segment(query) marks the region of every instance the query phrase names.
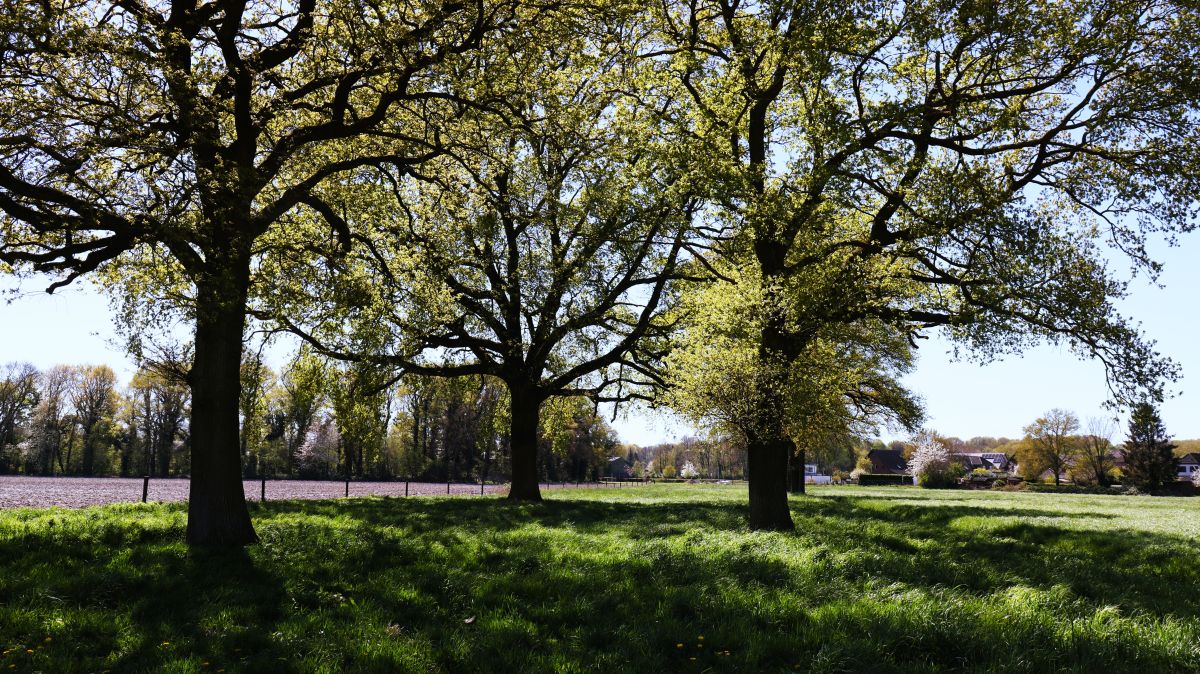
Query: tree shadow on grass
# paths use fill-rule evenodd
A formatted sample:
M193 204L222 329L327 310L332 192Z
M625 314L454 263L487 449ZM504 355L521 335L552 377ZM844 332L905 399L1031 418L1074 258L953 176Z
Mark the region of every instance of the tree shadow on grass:
M99 530L76 526L68 531L39 536L13 537L0 541L0 607L0 634L5 646L39 644L27 663L45 671L146 671L179 659L210 671L240 667L260 671L287 671L290 656L269 639L273 626L284 613L286 596L280 579L257 564L244 549L192 551L179 544L173 531L157 534L140 531L134 522L128 522L124 537L111 526ZM63 523L86 515L63 513Z
M1099 606L1116 605L1161 616L1200 617L1200 606L1193 594L1178 589L1200 585L1200 547L1190 538L1115 528L1100 530L1070 529L1043 521L1096 519L1112 521L1116 516L1106 513L1074 513L1024 507L988 507L890 502L883 508L873 507L874 497L797 499L793 504L799 545L817 551L817 561L829 564L828 573L922 586L960 587L982 596L1016 584L1045 588L1063 586ZM532 524L587 535L615 535L630 543L693 537L706 532L745 535L744 506L734 502L668 503L610 502L575 500L516 506L492 500L401 501L371 499L316 504L299 502L274 504L280 513L305 512L347 517L375 527L395 527L428 541L453 546L477 532L502 533ZM765 579L786 578L788 572L767 563L755 567ZM980 525L957 526L959 519Z
M1046 671L1102 667L1110 671L1186 671L1196 669L1197 607L1183 587L1196 587L1200 560L1194 543L1177 537L1116 530L1084 531L1038 523L1063 514L1041 509L871 503L866 498L796 499L797 534L746 532L743 505L736 502L647 503L574 500L515 506L491 499L374 499L272 503L253 509L263 543L245 552L193 553L178 543L179 528L139 534L132 519L103 530L82 526L0 540L0 607L0 626L30 641L54 615L69 619L57 638L70 653L42 670L183 671L630 671L894 671ZM1132 621L1110 620L1107 605L1120 605ZM965 516L982 526L959 526Z
M487 504L446 501L403 504L349 503L324 512L402 531L408 546L396 544L392 567L373 582L375 606L406 634L419 634L430 643L431 666L449 671L785 671L800 665L806 671L925 671L941 669L992 671L1047 671L1104 666L1111 671L1183 671L1195 664L1188 651L1162 651L1127 627L1111 629L1088 621L1111 600L1092 602L1063 588L1071 581L1060 550L1047 554L1037 547L1068 541L1081 546L1081 560L1095 551L1093 532L1056 531L1052 536L1035 525L1003 526L990 536L1037 539L1016 547L949 526L955 517L978 510L901 516L849 502L797 504L798 520L826 530L820 542L806 535L746 534L741 505L562 502L515 508L487 508ZM1150 588L1163 580L1119 575L1105 589L1132 582L1122 592L1148 606L1161 599ZM569 537L591 531L614 538L622 554L572 546ZM399 666L390 654L350 658L351 666L384 671ZM998 509L989 517L1052 517L1052 510ZM895 541L914 535L948 550L895 548ZM1091 561L1091 574L1107 572L1103 559ZM1194 604L1175 607L1194 618ZM281 509L301 513L307 503ZM788 553L813 553L796 561Z

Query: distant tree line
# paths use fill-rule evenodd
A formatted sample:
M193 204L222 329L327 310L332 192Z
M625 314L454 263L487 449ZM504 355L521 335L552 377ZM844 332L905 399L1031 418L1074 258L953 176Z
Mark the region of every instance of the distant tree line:
M621 455L629 462L633 476L641 478L671 478L694 477L709 479L744 479L746 475L746 462L745 445L732 435L724 434L715 434L705 437L686 436L677 441L641 447L626 444ZM687 474L689 466L695 471L695 475Z
M106 365L57 365L42 371L27 363L11 363L0 366L0 472L39 475L120 475L151 474L159 476L187 474L189 461L187 452L189 399L187 386L150 370L139 370L126 387L119 386L114 371Z
M507 481L511 475L506 393L496 380L480 376L449 379L417 376L393 377L376 368L353 364L335 364L302 348L276 372L264 362L261 354L246 350L241 370L240 441L244 477L392 479L471 481ZM41 371L29 363L0 365L0 474L118 476L148 475L170 477L190 475L189 453L191 400L179 363L158 362L139 369L124 386L107 365L57 365ZM617 448L616 434L596 408L582 398L561 400L548 407L538 437L540 477L544 480L594 480L604 476L607 461Z
M1084 426L1074 412L1057 408L1048 411L1024 428L1025 435L1019 439L976 437L966 441L929 432L919 435L914 442L894 441L888 446L877 440L865 446L868 450L889 448L903 452L911 467L922 441L935 442L948 458L957 454L986 453L1002 454L1015 464L1022 478L1033 481L1052 481L1057 485L1065 481L1084 486L1109 486L1118 484L1153 490L1167 486L1178 479L1178 458L1197 449L1200 441L1186 440L1173 444L1154 405L1143 401L1133 406L1126 431L1126 440L1122 443L1114 442L1118 427L1113 420L1090 418ZM864 453L858 464L859 469L869 472L870 464Z

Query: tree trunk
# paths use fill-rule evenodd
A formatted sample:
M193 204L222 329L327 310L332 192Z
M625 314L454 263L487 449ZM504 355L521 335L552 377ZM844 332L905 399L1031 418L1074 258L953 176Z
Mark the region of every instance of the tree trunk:
M95 451L93 423L89 423L90 419L85 419L81 425L82 429L81 471L84 476L92 476L94 472Z
M792 530L794 526L788 507L788 465L796 447L785 426L786 405L785 393L788 374L797 348L785 328L786 320L776 284L779 276L770 270L782 268L782 252L769 246L760 246L758 253L763 280L766 315L760 335L759 350L759 372L755 386L758 418L752 431L746 434L749 439L747 455L751 529L760 530Z
M69 434L66 446L65 465L62 465L60 458L60 466L63 468L63 473L65 474L72 469L72 456L76 435L75 428L76 424L72 423L70 427L70 434ZM61 458L61 448L60 450L60 456Z
M237 546L255 543L257 539L246 505L241 472L239 409L242 344L249 273L248 255L239 266L235 261L224 274L213 273L197 283L195 351L190 380L192 395L191 438L191 474L187 532L188 544L200 546Z
M788 438L768 440L750 439L747 449L749 485L749 523L751 528L757 530L792 530L794 526L788 506L787 471L788 456L793 452L793 444Z
M806 494L806 458L804 449L797 452L790 457L789 482L789 492L796 494Z
M172 448L174 443L174 439L178 431L176 425L170 425L166 428L160 430L160 434L157 440L157 448L156 452L158 463L158 472L160 477L165 478L169 477Z
M515 501L541 501L537 469L537 448L539 417L541 399L530 391L510 384L510 440L512 479L508 499Z

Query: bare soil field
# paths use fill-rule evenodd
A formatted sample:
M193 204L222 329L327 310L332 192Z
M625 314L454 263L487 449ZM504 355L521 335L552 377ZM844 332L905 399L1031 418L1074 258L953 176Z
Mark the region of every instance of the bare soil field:
M61 506L74 508L105 504L141 501L143 482L141 478L34 477L23 476L0 476L0 508ZM440 496L480 496L480 484L462 483L440 483L393 481L389 482L350 481L349 496ZM347 491L343 481L284 480L266 480L266 500L305 499L326 499L343 497ZM189 482L186 478L154 479L149 481L148 502L183 501L187 499ZM262 486L259 480L247 480L243 484L247 500L259 500ZM598 488L598 484L543 483L543 489L582 488ZM506 484L488 484L483 489L484 494L505 494L508 488Z

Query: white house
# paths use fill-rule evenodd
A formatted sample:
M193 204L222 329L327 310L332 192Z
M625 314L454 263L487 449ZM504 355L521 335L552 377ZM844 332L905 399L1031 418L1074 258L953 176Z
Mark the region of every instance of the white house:
M1177 476L1179 480L1190 481L1193 479L1193 474L1200 471L1200 453L1193 452L1180 457L1177 463Z
M832 476L820 474L819 469L817 464L811 464L805 463L805 482L811 484L828 484L832 482Z

